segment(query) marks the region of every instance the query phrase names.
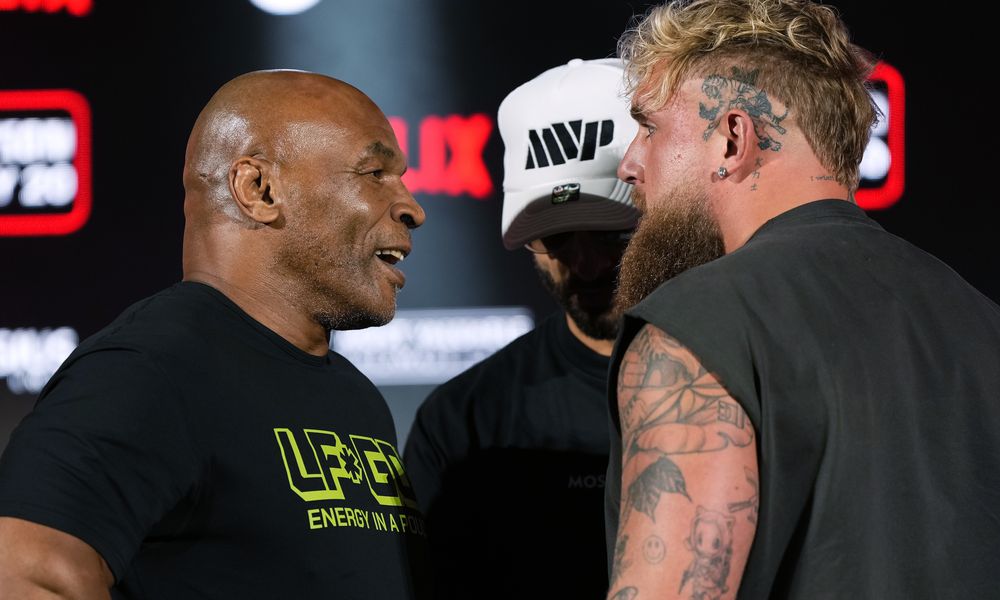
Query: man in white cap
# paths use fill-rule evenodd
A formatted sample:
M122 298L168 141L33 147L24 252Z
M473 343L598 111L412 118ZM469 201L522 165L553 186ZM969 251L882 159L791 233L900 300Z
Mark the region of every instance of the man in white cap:
M435 598L601 598L607 589L602 496L610 442L606 398L608 361L620 319L613 302L620 258L639 216L630 199L631 186L618 180L615 173L625 148L638 129L622 94L623 72L619 59L576 60L546 71L512 91L499 106L498 125L505 145L502 238L507 249L530 249L542 280L563 309L540 322L537 328L435 390L420 408L404 451L405 466L427 518L435 568Z

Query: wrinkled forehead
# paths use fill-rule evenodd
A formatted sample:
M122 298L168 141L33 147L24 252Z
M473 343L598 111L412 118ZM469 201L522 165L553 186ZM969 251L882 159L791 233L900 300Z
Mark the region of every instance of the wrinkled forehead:
M390 124L382 113L373 103L368 106L357 106L339 110L321 107L316 110L306 111L287 120L281 139L286 150L297 153L307 152L334 155L339 163L351 164L370 158L390 160L400 157L401 152Z

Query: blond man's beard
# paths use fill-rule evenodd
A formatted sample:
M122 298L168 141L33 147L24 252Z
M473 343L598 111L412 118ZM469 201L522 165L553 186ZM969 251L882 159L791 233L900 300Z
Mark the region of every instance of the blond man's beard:
M635 193L633 198L637 206L647 206L646 210L622 258L616 300L617 310L626 310L636 305L664 282L691 268L721 257L725 252L721 231L717 220L710 212L707 197L689 186L684 186L664 198L657 199L651 209L643 197Z

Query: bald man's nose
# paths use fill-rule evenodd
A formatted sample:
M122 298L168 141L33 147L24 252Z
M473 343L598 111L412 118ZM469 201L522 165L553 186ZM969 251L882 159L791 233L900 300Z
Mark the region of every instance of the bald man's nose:
M410 229L416 228L423 224L426 218L424 210L416 201L412 194L404 187L403 191L399 200L392 205L391 212L393 220L403 223Z
M644 173L641 162L639 160L639 152L636 147L636 139L629 146L617 169L617 177L621 180L630 184L634 184L643 180Z

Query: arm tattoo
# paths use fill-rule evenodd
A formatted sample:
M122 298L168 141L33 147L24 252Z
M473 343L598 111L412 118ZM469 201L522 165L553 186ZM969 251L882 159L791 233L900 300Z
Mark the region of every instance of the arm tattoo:
M732 554L732 537L734 519L714 511L707 510L699 505L692 527L690 535L684 544L695 554L692 562L684 572L678 594L690 582L692 586L692 600L717 600L729 590L725 583L729 573Z
M666 548L665 544L661 538L654 534L652 534L645 539L642 550L644 558L649 564L656 564L662 561L666 555Z
M629 538L627 534L621 533L622 527L619 527L619 532L615 547L610 585L609 588L615 585L625 569L629 567L631 563L625 560L625 556L627 544Z
M714 74L706 77L702 85L702 90L709 99L710 103L699 103L699 115L710 123L702 136L705 141L709 139L712 131L717 128L721 120L721 113L734 108L746 111L751 118L758 141L758 147L762 150L780 151L782 143L773 136L769 129L783 136L788 131L780 124L788 115L787 109L780 117L774 114L771 102L766 92L757 88L757 81L759 70L745 71L737 67L732 67L730 77Z
M675 493L689 499L684 475L671 456L719 451L731 446L744 447L754 442L753 429L741 407L730 399L726 390L675 340L658 329L648 326L643 328L630 345L621 365L618 388L623 441L623 485L628 472L636 474L625 487L623 524L632 508L655 520L655 511L662 493Z
M611 600L632 600L637 597L638 593L637 588L633 586L629 586L621 589L612 596Z
M757 476L748 468L744 466L744 471L746 479L753 489L754 493L750 498L744 501L729 503L728 506L729 513L735 513L740 511L750 509L746 517L750 523L756 523L759 509L759 486Z
M674 462L664 456L657 459L656 462L644 469L628 487L628 500L627 505L629 509L634 508L646 514L655 522L655 512L661 493L665 492L681 494L690 501L683 475Z

